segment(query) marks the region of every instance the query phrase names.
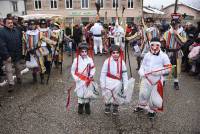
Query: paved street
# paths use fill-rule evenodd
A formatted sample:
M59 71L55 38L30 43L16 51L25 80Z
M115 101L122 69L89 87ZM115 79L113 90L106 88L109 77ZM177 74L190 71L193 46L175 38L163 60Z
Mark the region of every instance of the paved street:
M184 73L182 73L180 80L180 86L181 90L177 91L173 89L173 82L168 81L164 90L164 112L157 114L156 120L150 121L146 114L137 113L133 113L133 110L136 105L138 98L139 77L135 69L136 67L136 62L134 57L130 54L133 75L136 80L135 90L132 103L128 105L120 107L119 116L105 115L104 112L104 105L102 97L99 98L91 103L92 112L90 116L86 115L77 115L77 101L72 90L72 95L69 110L66 110L67 89L73 85L73 81L70 74L71 57L66 57L63 69L63 73L61 76L58 69L53 68L51 77L48 85L43 85L39 84L33 85L31 83L31 73L25 74L23 78L23 85L16 85L16 89L12 94L7 93L6 87L1 87L0 90L0 134L97 134L164 134L200 134L200 118L199 114L200 106L200 81ZM95 61L97 70L95 79L99 84L99 77L101 68L106 56L96 56Z

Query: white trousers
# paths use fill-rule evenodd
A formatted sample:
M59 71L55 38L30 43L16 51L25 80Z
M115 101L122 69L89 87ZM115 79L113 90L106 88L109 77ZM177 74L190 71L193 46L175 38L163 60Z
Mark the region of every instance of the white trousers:
M124 43L123 41L122 43L122 37L115 37L114 40L115 45L121 46L119 47L124 51L125 44Z
M94 44L94 51L96 55L98 52L98 47L101 54L102 54L103 45L102 44L102 38L100 37L95 37L93 38Z
M140 87L139 98L139 107L140 107L147 110L147 111L152 113L153 112L159 108L162 108L163 99L162 98L158 92L157 89L157 85L150 85L148 81L144 78L142 78Z

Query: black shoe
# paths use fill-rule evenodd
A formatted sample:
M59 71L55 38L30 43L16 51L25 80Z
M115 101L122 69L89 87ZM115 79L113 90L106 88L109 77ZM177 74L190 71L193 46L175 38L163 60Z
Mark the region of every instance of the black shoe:
M90 103L86 103L85 106L85 112L86 114L90 114L91 112L90 107Z
M137 107L134 109L134 112L143 112L145 110L143 108Z
M148 112L148 116L150 120L151 119L155 118L156 114L155 112L152 113Z
M84 104L78 104L78 114L83 114L83 110Z
M163 81L163 87L165 87L165 81Z
M111 104L105 104L105 114L109 114L111 112L110 107L111 109Z
M17 78L17 84L21 85L22 83L22 82L21 78Z
M113 115L117 115L118 113L118 106L120 105L113 105Z
M10 84L9 83L8 92L10 93L14 91L14 85Z
M40 83L43 84L44 84L44 74L40 74L40 79L41 79Z
M174 82L174 88L177 90L179 90L179 86L178 82Z
M37 83L37 74L33 73L32 75L33 79L33 84L36 83Z

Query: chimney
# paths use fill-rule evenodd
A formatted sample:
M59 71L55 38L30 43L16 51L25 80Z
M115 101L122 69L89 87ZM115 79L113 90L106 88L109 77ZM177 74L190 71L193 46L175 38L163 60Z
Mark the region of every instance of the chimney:
M164 7L164 6L162 4L161 9L162 11Z

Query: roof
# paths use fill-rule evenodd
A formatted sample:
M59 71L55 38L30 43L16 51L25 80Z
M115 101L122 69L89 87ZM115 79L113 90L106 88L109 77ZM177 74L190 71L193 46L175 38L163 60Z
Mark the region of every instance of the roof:
M155 8L149 7L143 7L143 11L146 13L153 14L159 14L163 15L165 13Z
M178 5L181 5L186 6L194 10L199 11L200 11L200 9L197 8L193 6L183 2L178 2ZM167 8L175 5L174 3L172 4L171 4L163 8L163 10Z

